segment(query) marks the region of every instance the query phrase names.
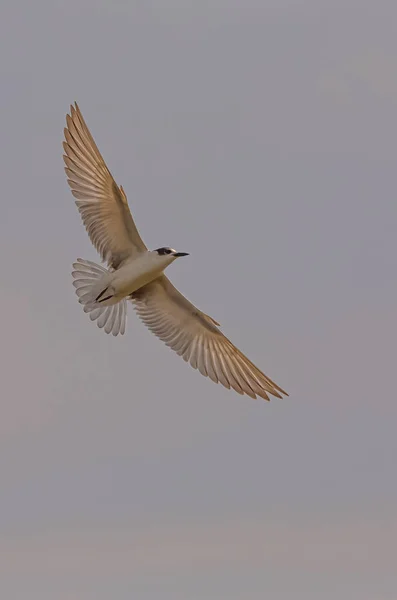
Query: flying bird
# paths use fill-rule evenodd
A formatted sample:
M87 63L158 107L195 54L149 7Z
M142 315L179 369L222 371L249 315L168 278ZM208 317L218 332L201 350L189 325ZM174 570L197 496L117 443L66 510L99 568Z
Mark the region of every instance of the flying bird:
M131 214L123 187L117 185L99 151L76 102L66 117L65 139L63 143L65 168L67 179L85 227L92 243L108 267L104 267L87 260L79 259L73 264L73 284L84 311L99 327L116 336L125 332L128 299L132 302L137 313L145 325L157 336L194 368L215 382L253 398L260 397L269 401L268 393L280 398L287 393L265 375L223 335L214 319L200 311L178 291L164 274L164 270L179 257L188 256L187 252L179 252L168 246L149 251L140 236Z

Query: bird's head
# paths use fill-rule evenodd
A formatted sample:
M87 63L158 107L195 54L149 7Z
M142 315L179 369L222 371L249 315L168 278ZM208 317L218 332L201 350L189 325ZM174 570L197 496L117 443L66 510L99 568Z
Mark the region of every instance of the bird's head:
M167 246L163 248L158 248L152 251L151 253L154 259L155 264L164 269L178 258L181 256L188 256L188 252L178 252L172 248L168 248Z
M152 251L158 254L160 256L167 256L171 258L176 258L189 255L187 254L189 253L182 252L178 252L175 250L169 247L162 247Z

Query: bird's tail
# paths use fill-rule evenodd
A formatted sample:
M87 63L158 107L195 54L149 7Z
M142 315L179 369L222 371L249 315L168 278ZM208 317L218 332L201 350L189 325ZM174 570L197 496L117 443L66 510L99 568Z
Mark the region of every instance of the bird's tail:
M101 280L110 273L107 269L93 262L81 259L78 259L73 265L72 275L74 280L73 284L76 289L76 293L83 308L84 312L88 313L92 321L96 320L99 328L103 328L107 334L111 333L116 336L125 332L127 305L125 297L120 302L110 305L106 305L100 304L107 299L106 294L106 286L101 285Z

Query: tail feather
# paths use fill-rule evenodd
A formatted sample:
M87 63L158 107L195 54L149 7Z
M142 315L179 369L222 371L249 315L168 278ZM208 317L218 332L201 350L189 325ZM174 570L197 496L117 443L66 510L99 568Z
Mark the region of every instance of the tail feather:
M107 269L95 263L81 259L77 259L77 262L73 264L73 268L72 275L74 280L73 282L80 304L82 304L84 312L89 314L91 321L97 321L98 328L103 328L107 334L111 333L116 337L119 333L123 335L125 331L127 305L126 298L110 306L104 306L99 303L95 299L101 291L98 285L103 277L109 273Z

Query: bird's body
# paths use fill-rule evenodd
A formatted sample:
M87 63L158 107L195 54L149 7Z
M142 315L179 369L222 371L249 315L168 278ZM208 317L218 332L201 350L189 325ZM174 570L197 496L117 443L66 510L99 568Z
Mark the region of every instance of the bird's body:
M125 332L127 305L127 300L131 300L137 313L150 330L201 373L228 388L255 398L259 396L269 401L268 393L281 398L286 392L267 377L222 334L216 321L196 308L173 286L163 272L176 258L187 255L164 246L150 252L142 241L131 215L123 188L116 184L101 155L76 104L67 117L67 128L65 128L64 157L69 184L90 239L108 266L108 269L89 261L78 259L72 273L77 295L84 310L99 327L116 336Z
M172 255L160 256L155 252L146 251L135 258L130 258L123 262L117 270L112 271L108 271L99 278L87 293L90 301L103 306L110 306L133 294L135 292L160 276L166 267L170 265L175 259Z

